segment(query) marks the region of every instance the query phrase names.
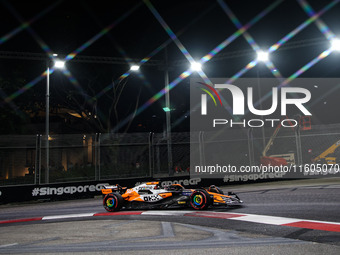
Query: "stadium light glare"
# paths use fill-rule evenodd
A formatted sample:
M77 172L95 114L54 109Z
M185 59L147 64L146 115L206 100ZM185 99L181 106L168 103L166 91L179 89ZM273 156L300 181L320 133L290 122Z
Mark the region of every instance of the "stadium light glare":
M269 60L269 53L267 52L262 51L258 51L257 54L257 61L260 62L265 62Z
M331 48L333 51L337 51L340 52L340 39L336 38L332 40L331 43Z
M195 62L191 63L191 70L194 71L201 71L202 69L202 64L198 62Z
M139 70L140 68L140 66L138 65L132 65L130 68L130 70L135 72Z
M60 60L56 60L54 63L54 67L58 69L63 69L65 66L65 61Z

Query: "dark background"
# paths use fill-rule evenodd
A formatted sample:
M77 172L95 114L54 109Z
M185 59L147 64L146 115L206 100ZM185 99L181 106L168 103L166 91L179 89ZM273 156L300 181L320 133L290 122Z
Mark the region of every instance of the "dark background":
M192 57L197 61L238 30L221 6L221 1L194 0L176 1L100 1L8 1L0 1L0 64L1 134L32 134L44 132L44 119L46 80L44 76L37 82L32 82L46 70L46 61L32 59L26 53L39 53L47 56L52 53L57 53L63 57L75 52L76 57L67 62L67 69L74 78L73 82L61 72L57 70L50 76L51 133L107 132L163 132L165 125L165 114L162 109L165 105L163 96L151 101L146 108L133 115L135 109L143 105L164 87L165 44L167 51L170 82L176 79L181 73L189 68L189 62L150 10L152 5ZM270 58L283 77L290 76L330 47L330 43L320 31L315 23L311 23L279 49L271 54ZM276 7L250 27L247 31L262 49L267 49L310 18L297 1L282 1ZM242 34L203 66L203 70L209 78L231 77L256 58L256 54ZM310 89L313 97L320 99L311 108L313 124L340 123L338 92L337 88L314 86ZM170 96L173 131L189 131L189 100L190 76L171 89ZM232 1L224 1L243 26L275 1L254 1L248 0ZM339 76L339 53L334 52L303 72L299 77L326 78ZM119 98L114 96L120 76L129 70L129 66L135 59L140 60L148 56L156 49L160 49L146 64L142 65L138 74L132 73L119 84L126 84ZM319 17L336 36L340 34L339 18L340 4L336 5ZM242 77L274 77L265 64L261 63L245 73ZM332 1L307 1L316 13ZM103 63L105 57L120 58L119 64ZM76 58L90 56L88 62L79 62ZM13 57L14 53L25 53L22 59ZM261 93L266 94L271 88L261 87ZM70 112L77 112L83 118L75 118ZM198 73L193 73L191 77L199 77ZM4 57L10 51L12 57ZM97 95L106 88L101 96Z

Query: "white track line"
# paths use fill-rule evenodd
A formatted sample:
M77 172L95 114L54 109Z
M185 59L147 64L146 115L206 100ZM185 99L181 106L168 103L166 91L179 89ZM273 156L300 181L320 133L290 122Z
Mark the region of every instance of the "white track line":
M152 210L148 211L141 211L136 214L152 216L173 216L196 217L219 218L227 220L234 220L257 223L275 225L280 225L314 229L319 230L323 230L336 232L340 232L340 222L319 221L315 220L302 219L283 217L263 215L249 214L243 213L221 212L207 211L185 210L176 211L174 210ZM124 212L110 213L88 213L76 214L62 215L46 216L38 219L39 220L48 220L71 219L88 217L99 216L107 216L124 215L124 213L127 215L131 215L130 211L124 211ZM36 221L37 218L30 219L25 219L13 220L13 223L17 222L26 221ZM0 246L0 248L3 247L18 245L15 243ZM0 223L12 223L8 221L0 221Z
M297 222L302 220L292 218L278 217L274 216L258 215L246 215L244 216L229 218L232 220L247 221L248 222L261 223L275 225L280 225L292 223Z
M0 245L0 248L4 248L14 246L19 244L17 243L11 243L13 244Z
M43 217L42 220L49 220L62 219L73 218L90 217L94 216L94 213L86 213L82 214L77 214L63 215L47 216Z
M159 211L155 210L156 211L148 211L140 213L143 215L147 215L164 216L179 216L191 213L195 213L197 211L187 211L189 210L183 211L185 210L181 211L161 211L163 210Z

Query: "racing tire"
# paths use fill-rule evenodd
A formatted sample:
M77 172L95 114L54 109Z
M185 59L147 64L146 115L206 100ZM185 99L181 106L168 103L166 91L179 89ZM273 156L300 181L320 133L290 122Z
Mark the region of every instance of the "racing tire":
M113 212L118 211L122 208L124 201L123 197L119 194L117 193L112 193L106 195L103 201L103 205L105 209L109 212Z
M212 203L211 198L207 191L203 190L195 190L191 195L189 199L190 204L193 209L199 210L203 210L208 208Z

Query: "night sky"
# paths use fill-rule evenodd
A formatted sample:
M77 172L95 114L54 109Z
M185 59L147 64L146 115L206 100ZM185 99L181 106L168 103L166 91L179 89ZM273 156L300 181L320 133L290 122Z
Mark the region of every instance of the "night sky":
M165 114L162 109L165 105L164 95L160 92L165 85L164 74L167 54L171 90L170 94L173 131L189 131L189 109L190 77L200 77L199 73L194 72L188 77L182 73L189 69L191 60L203 62L203 72L208 78L237 77L292 79L303 77L316 78L339 78L340 68L340 52L327 52L333 38L340 36L340 1L298 0L269 1L233 0L133 1L0 1L0 91L2 111L15 115L20 124L40 122L39 118L33 121L26 116L25 105L34 101L43 106L45 98L45 80L46 60L31 60L30 53L39 53L48 56L54 53L67 60L65 72L56 70L50 75L51 106L68 108L80 112L89 112L104 122L111 120L110 130L117 132L125 131L126 125L133 116L128 132L162 132L165 124ZM310 107L315 124L340 123L338 95L340 91L335 87L311 85L309 89L313 99L318 98ZM109 111L114 95L112 90L119 82L126 83L116 107L117 118L109 115L115 113ZM256 59L256 49L271 50L270 63L259 63L252 68L246 66ZM130 73L129 69L134 60L142 62L139 73ZM117 58L119 63L104 63L106 57ZM95 122L87 132L97 132L99 127ZM12 56L18 53L25 53L21 59ZM1 121L6 121L8 114L1 114ZM262 92L267 93L271 89L262 87ZM87 61L80 62L84 57L89 57Z

